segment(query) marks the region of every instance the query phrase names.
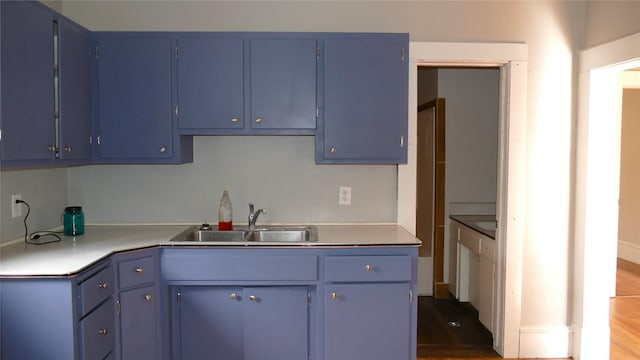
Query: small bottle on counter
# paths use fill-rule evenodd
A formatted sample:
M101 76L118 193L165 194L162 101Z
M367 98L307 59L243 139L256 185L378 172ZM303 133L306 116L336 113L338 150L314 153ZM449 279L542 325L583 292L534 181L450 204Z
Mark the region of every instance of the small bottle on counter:
M218 230L232 230L233 225L232 224L232 206L230 198L227 189L223 193L220 203L218 218L219 222L218 223Z

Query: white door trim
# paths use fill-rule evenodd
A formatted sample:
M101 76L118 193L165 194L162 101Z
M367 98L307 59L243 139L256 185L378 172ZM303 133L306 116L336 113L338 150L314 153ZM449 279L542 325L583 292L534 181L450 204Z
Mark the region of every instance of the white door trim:
M417 66L470 66L474 67L497 66L501 68L501 98L500 103L498 185L497 213L498 227L496 236L498 252L496 267L497 273L496 300L494 306L494 348L504 357L517 358L519 350L519 337L521 309L523 228L523 219L525 196L525 181L526 110L527 44L477 43L456 43L410 42L409 95L408 164L398 166L398 223L410 232L415 235L416 183L417 105Z

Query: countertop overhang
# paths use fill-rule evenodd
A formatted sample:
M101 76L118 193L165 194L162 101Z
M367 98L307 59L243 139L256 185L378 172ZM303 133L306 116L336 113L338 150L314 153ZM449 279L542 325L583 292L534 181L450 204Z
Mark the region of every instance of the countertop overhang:
M399 225L317 225L319 241L294 245L288 242L265 242L261 243L251 242L170 242L172 238L186 229L188 225L87 225L84 234L79 236L63 236L62 241L43 245L34 245L21 242L0 246L0 277L49 276L68 276L76 274L95 263L115 253L120 252L153 247L184 247L255 248L267 247L288 248L384 246L404 246L415 247L420 246L421 242Z

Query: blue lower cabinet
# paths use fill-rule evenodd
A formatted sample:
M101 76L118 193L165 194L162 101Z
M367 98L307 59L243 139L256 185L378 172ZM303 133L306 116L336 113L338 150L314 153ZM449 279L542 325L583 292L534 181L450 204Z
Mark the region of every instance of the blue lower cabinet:
M271 360L307 359L309 355L308 344L308 291L306 286L231 287L209 286L187 286L174 288L172 292L175 301L173 305L174 339L174 358L179 359Z
M120 359L124 360L128 359L135 360L154 360L159 358L157 351L157 330L159 326L156 309L157 296L154 285L144 287L120 292L119 306L120 336L120 351L121 355Z
M325 359L338 360L365 359L370 360L409 360L412 353L410 348L411 330L411 288L409 284L401 283L399 284L339 284L326 286L324 302L325 308L324 333L325 341Z

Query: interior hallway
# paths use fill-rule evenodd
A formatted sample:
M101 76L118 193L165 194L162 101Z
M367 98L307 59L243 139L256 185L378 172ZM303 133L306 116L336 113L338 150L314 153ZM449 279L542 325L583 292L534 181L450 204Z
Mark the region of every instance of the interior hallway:
M502 359L487 344L486 334L477 330L476 322L469 322L466 326L472 330L459 332L450 328L443 320L443 314L425 314L433 299L426 302L424 298L419 305L418 360L449 360L463 358L469 360L495 360ZM640 265L618 258L616 282L616 298L611 298L610 305L611 347L610 354L610 360L623 360L640 359ZM452 309L444 317L461 316L464 322L471 321L464 316L469 310L464 306L454 306L452 301L447 300L449 304L435 306ZM567 358L553 360L567 360Z

